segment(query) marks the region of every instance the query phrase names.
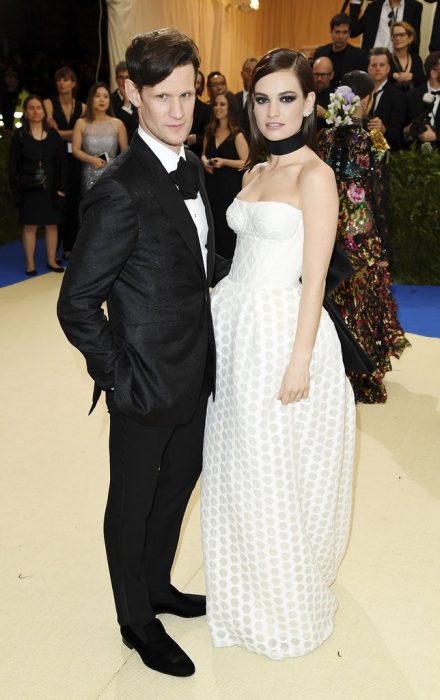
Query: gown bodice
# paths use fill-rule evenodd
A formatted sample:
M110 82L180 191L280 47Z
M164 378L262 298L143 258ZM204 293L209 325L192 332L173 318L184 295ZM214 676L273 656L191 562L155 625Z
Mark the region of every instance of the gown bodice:
M299 287L302 270L304 233L302 211L289 204L272 201L249 202L236 198L227 211L227 218L229 225L237 234L237 245L228 281L263 288L274 288Z

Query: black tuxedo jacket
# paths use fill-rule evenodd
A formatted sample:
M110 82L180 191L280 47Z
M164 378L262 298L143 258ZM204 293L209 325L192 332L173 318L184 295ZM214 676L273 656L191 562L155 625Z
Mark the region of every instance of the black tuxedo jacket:
M196 134L196 143L190 149L200 157L202 155L203 143L203 138L211 117L211 108L197 97L195 101L192 126L190 132L192 134Z
M377 33L383 4L385 0L375 0L368 4L361 17L360 14L362 4L350 4L350 18L352 23L351 36L356 37L362 34L362 48L367 52L373 47ZM405 0L405 4L403 16L403 20L409 23L415 30L417 35L417 39L412 45L417 53L419 52L421 18L423 6L418 0Z
M133 114L128 113L123 107L123 100L116 89L111 95L111 102L115 117L119 118L124 124L126 127L129 143L138 127L138 119L137 110L132 104Z
M245 135L248 142L250 141L250 124L248 112L247 107L247 101L245 106L243 106L243 91L240 91L233 96L236 98L240 116L240 125Z
M129 148L114 161L84 198L81 211L82 226L65 274L58 304L58 316L66 336L85 356L89 373L95 381L95 389L110 390L113 386L112 399L122 413L149 425L175 425L187 422L191 417L203 383L208 379L212 391L215 385L215 349L210 304L209 287L228 272L229 265L220 258L216 269L213 222L203 182L203 171L197 157L187 150L187 158L198 165L200 190L205 206L209 226L207 272L206 276L196 227L182 197L159 160L137 133ZM102 309L103 301L107 302L108 320Z
M406 101L404 93L396 87L394 87L388 82L385 86L384 91L374 112L370 112L370 117L380 117L386 128L385 137L392 149L398 149L402 139L406 113Z
M417 87L407 93L408 113L407 120L408 124L421 115L427 113L426 106L423 101L423 96L427 91L427 86L426 82L424 84ZM440 107L438 107L435 115L434 122L435 123L434 130L437 136L437 144L440 144Z
M440 3L436 0L424 0L432 5L433 2L437 2L437 5L433 21L432 32L430 41L429 50L431 52L438 50L440 50Z

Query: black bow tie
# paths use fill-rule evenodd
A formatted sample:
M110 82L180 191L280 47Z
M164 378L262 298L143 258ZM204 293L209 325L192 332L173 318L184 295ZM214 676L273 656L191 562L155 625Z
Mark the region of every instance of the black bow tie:
M177 186L184 199L196 199L199 187L199 176L198 169L196 165L187 161L182 157L180 156L177 169L169 173L170 177Z
M431 91L430 95L431 93L433 96L437 96L440 95L440 90L436 91Z

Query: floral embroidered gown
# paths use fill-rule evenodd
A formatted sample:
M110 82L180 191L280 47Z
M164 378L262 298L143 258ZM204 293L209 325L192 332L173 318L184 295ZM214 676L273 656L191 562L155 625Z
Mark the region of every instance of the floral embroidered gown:
M405 347L409 345L397 317L397 306L391 292L391 280L387 255L388 237L384 188L384 157L389 147L381 133L376 130L368 133L359 125L323 129L319 135L319 145L322 157L335 171L340 203L337 239L349 257L354 269L354 274L334 291L333 298L337 304L348 327L376 365L375 371L370 374L349 374L357 402L365 403L382 403L386 401L387 393L383 380L386 372L391 370L390 357L399 357Z

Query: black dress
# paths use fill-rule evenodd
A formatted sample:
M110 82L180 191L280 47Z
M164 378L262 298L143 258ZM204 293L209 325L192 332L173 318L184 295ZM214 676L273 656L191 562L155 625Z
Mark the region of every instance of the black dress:
M66 253L71 251L75 242L79 228L79 218L78 214L81 195L81 162L73 156L68 147L69 143L65 141L67 157L67 175L68 179L66 200L65 207L65 219L59 229L59 237L63 244L63 249ZM76 122L82 115L82 103L78 100L74 100L72 113L67 121L60 102L57 98L51 98L53 113L53 117L57 124L59 130L64 131L73 130Z
M207 172L205 178L207 194L213 214L215 230L215 247L216 253L228 259L233 258L236 242L236 233L227 225L226 211L242 187L243 172L225 165L219 169L215 169L212 175ZM208 159L217 157L227 159L236 160L240 159L235 146L235 136L231 134L216 148L214 136L210 136L207 143L205 154Z
M66 158L65 147L61 138L55 129L48 129L46 138L40 141L35 139L22 128L15 130L11 141L10 164L10 183L14 198L19 208L21 224L44 225L59 224L64 218L63 212L57 205L56 191L66 191ZM44 189L30 190L24 190L21 186L21 177L23 173L34 173L40 160L46 175L46 185Z

